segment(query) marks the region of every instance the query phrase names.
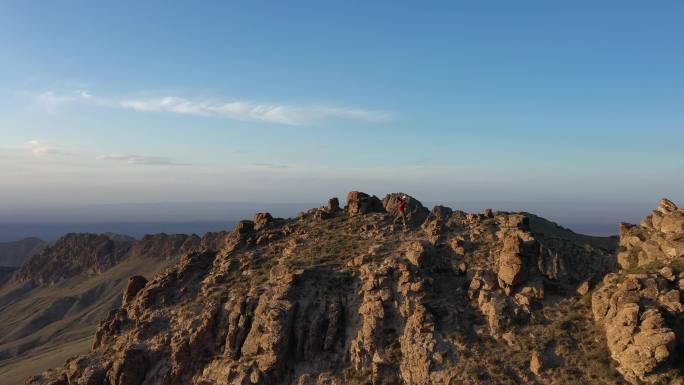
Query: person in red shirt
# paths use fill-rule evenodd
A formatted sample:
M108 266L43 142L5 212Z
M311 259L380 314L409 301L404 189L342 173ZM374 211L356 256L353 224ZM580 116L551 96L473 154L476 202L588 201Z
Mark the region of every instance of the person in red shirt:
M394 219L393 224L394 224L401 218L404 230L406 230L407 226L407 219L406 215L407 201L408 199L406 195L401 195L398 200L398 204L396 210L396 216Z

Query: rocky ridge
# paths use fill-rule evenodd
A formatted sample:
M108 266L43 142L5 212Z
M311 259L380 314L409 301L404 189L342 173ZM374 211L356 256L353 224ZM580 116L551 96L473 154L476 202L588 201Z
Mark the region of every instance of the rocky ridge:
M640 225L621 224L620 248L617 258L624 272L607 274L600 288L593 293L593 314L598 323L604 325L610 354L619 364L618 370L631 382L645 381L654 382L659 380L672 368L681 368L684 363L684 309L681 302L681 294L684 289L684 211L668 200L663 199L652 214L644 218Z
M20 283L29 281L39 284L54 284L61 280L81 274L101 274L116 265L128 259L147 258L152 257L157 260L176 259L180 256L204 248L213 243L220 242L223 233L209 233L203 239L196 235L174 234L161 234L147 235L138 241L130 237L112 234L71 233L64 236L57 241L29 259L20 267L13 280Z
M616 294L609 282L617 282L616 239L580 236L531 214L502 212L466 213L439 206L430 211L409 196L408 215L411 227L407 232L391 223L396 193L382 199L359 192L350 192L344 209L336 198L291 220L278 220L263 212L250 221L242 221L233 232L204 238L175 265L152 277L132 277L123 295L122 307L113 311L98 326L93 348L88 354L74 357L65 366L28 379L27 384L91 384L95 385L186 384L505 384L624 383L617 370L630 382L671 378L677 333L665 331L670 315L662 309L675 305L675 283L660 273L639 277L638 301L661 304L645 310L638 332L644 336L624 338L626 332L604 332L635 312L621 299L635 295ZM644 348L654 358L639 368L628 366L630 354L615 349L633 341L650 340L655 334L659 339ZM673 268L670 277L678 278L679 271ZM593 295L593 318L590 291L597 285ZM607 297L607 307L598 303Z

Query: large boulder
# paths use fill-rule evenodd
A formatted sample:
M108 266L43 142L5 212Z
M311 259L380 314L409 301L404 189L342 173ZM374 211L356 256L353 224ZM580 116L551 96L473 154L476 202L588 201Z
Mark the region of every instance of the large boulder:
M407 198L406 214L409 224L413 226L417 226L423 223L431 212L428 209L422 205L420 201L404 193L399 192L397 193L393 193L386 195L382 202L383 207L388 213L395 214L399 204L399 200L401 196L406 196Z
M658 273L648 274L629 274L620 280L615 274L610 274L605 277L603 284L592 296L592 308L595 320L604 326L611 357L618 362L618 369L629 382L636 383L640 381L653 382L658 380L660 370L667 366L676 351L677 338L674 330L678 328L669 321L681 317L682 309L678 291L673 283Z
M381 202L378 197L369 195L365 193L356 191L348 192L347 199L347 205L346 209L349 215L355 216L353 215L365 214L373 212L383 212L385 211Z
M405 255L409 262L420 268L433 267L436 263L437 256L431 244L424 240L422 240L409 242L404 245Z
M339 199L336 197L332 197L330 198L329 198L327 203L326 210L329 213L335 213L341 210L340 207L339 203Z
M525 245L524 241L519 237L514 235L505 237L503 249L499 257L499 269L497 275L501 286L516 286L526 281L528 276L528 272L530 265L532 256L530 251L531 247Z

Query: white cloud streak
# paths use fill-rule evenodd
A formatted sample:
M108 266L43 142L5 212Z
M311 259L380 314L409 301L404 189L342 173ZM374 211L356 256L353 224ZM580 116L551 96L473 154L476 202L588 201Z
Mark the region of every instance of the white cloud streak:
M176 162L167 157L156 157L142 156L126 154L112 154L108 155L97 156L97 160L103 160L123 162L133 165L143 165L166 166L183 166L189 164Z
M286 169L291 167L289 166L284 164L266 163L261 162L263 163L252 163L251 165L255 167L266 169Z
M61 148L47 143L39 140L29 140L26 144L33 156L38 157L43 157L51 155L68 155L68 152Z
M384 122L392 119L392 115L381 111L358 108L314 104L306 105L263 103L236 100L228 101L194 100L173 96L167 96L155 98L124 98L116 99L96 97L87 91L82 90L65 95L60 95L53 92L45 92L38 95L37 102L45 107L48 111L53 112L59 107L65 104L78 102L114 108L119 108L142 112L164 112L185 115L222 117L233 120L263 122L297 126L314 124L334 120L349 120L373 122Z

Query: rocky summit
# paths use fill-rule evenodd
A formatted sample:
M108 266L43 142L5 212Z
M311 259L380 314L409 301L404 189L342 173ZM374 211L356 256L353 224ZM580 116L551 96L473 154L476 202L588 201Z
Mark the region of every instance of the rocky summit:
M132 274L121 291L118 303L96 327L90 351L70 358L63 367L26 379L28 385L259 384L327 385L358 384L636 384L641 383L682 384L684 317L680 296L684 286L684 212L666 199L639 225L622 225L620 238L582 236L532 214L486 210L482 213L467 213L440 206L429 210L409 195L407 205L408 228L392 223L399 193L380 198L360 192L350 192L344 208L336 198L293 219L277 219L264 212L240 223L233 232L174 243L147 244L147 255L157 249L178 253L178 260L154 275ZM132 258L134 247L93 237L93 248L85 255L75 255L60 273L69 276L79 271L102 272L122 258ZM38 263L21 268L15 280L34 278L45 284L54 284L56 278L38 268L56 263L70 255L66 249L58 253L52 247Z

